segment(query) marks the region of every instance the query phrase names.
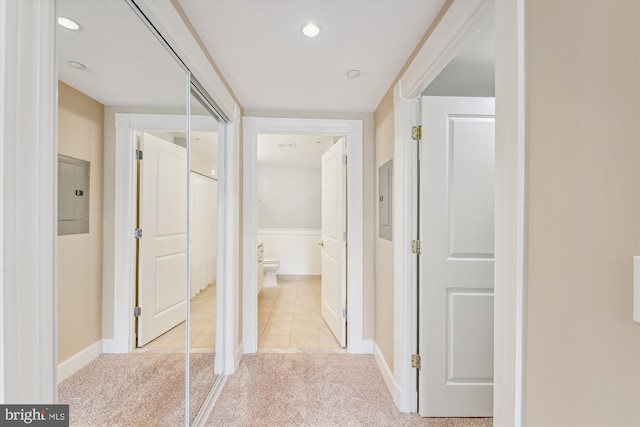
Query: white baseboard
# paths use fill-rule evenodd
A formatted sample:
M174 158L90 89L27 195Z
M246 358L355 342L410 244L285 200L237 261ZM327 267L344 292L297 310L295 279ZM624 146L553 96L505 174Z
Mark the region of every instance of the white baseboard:
M373 340L360 340L362 341L348 343L348 352L352 354L374 354L374 344Z
M102 352L109 354L124 354L129 353L129 347L127 339L103 339L102 341L103 343Z
M249 344L249 340L245 341L243 341L243 353L246 354L252 354L257 352L257 345L253 346ZM256 342L257 344L257 339Z
M393 374L381 352L378 346L374 342L374 350L373 354L375 359L384 379L387 386L391 394L396 407L401 408L401 390L396 382Z
M244 354L244 342L241 342L234 352L234 371L229 374L235 373L238 369L242 358Z
M102 340L100 340L81 351L58 365L58 383L59 383L65 380L102 354L103 344Z

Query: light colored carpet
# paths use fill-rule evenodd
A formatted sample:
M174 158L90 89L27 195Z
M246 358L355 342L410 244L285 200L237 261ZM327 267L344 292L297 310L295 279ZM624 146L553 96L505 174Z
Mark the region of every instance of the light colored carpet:
M184 425L184 395L185 353L134 353L132 354L102 355L59 385L59 402L70 405L70 425L81 427L105 426L112 427L170 427ZM215 380L213 369L213 353L191 354L190 416L192 420L207 396Z
M373 357L368 355L338 355L311 353L303 354L283 354L261 353L253 355L245 355L237 373L229 377L205 425L210 426L419 426L442 427L492 427L492 418L422 418L416 414L402 414L396 408Z

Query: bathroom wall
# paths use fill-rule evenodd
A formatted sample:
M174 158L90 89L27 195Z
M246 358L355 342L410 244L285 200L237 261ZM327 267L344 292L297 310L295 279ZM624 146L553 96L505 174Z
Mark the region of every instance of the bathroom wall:
M280 266L277 272L278 275L321 275L321 248L318 244L321 240L321 230L317 229L289 229L258 229L258 241L264 244L264 254L265 258L278 258L280 261Z
M318 244L321 240L321 168L309 166L257 166L258 220L258 241L264 244L265 257L280 259L280 267L277 274L284 275L321 275L321 252Z
M258 228L291 229L321 229L321 169L317 167L303 166L258 166L257 171L258 221Z

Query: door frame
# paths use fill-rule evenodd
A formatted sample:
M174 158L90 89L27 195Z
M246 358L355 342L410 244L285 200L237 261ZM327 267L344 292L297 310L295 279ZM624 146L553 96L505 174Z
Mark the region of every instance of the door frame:
M418 315L414 300L417 293L417 275L415 255L411 253L411 240L417 238L417 187L416 144L411 140L410 127L420 124L419 98L424 90L488 20L494 17L496 32L496 185L495 202L496 242L495 246L494 371L494 425L522 426L524 379L523 375L525 332L524 308L526 256L525 236L526 220L526 180L524 46L524 0L505 1L497 0L454 0L439 22L432 27L428 38L394 87L394 157L395 175L393 208L395 236L394 247L394 372L385 377L396 404L402 412L417 412L416 372L410 363L412 353L417 353L417 329Z
M257 249L258 243L257 228L257 134L341 135L346 137L349 179L347 185L349 200L347 211L348 230L347 265L347 299L349 303L348 310L347 349L349 353L360 354L371 354L373 349L373 341L364 339L364 323L373 307L364 307L364 243L364 179L363 156L363 120L319 119L243 117L243 311L243 337L245 353L256 353L258 346L258 318Z
M114 333L112 339L104 339L104 353L127 353L135 350L135 323L133 313L135 302L135 240L132 233L136 209L136 196L135 185L137 172L134 164L135 142L135 131L140 130L171 131L181 130L188 121L185 115L137 114L115 113L115 190L114 281L113 286L105 287L105 292L113 291L110 296L103 298L105 320L111 320ZM189 129L197 131L211 130L213 122L220 132L219 159L225 159L225 123L217 122L211 117L191 116ZM217 271L218 282L223 284L219 292L224 293L228 283L224 278L227 267L222 256ZM226 224L220 223L218 240L224 242L225 248L228 238ZM224 298L217 298L217 312L227 316L224 306ZM223 335L218 325L216 348L223 348ZM222 191L218 200L225 206L229 203ZM220 188L224 188L226 180L221 169L220 178Z

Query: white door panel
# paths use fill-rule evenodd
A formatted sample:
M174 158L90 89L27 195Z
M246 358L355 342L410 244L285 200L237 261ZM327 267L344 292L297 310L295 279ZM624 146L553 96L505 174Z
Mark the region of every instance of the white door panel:
M343 238L343 234L346 230L346 167L343 163L343 155L345 151L345 140L343 137L322 155L322 240L323 244L322 257L322 298L321 315L342 347L346 347L346 319L343 315L343 311L346 307L346 243Z
M139 246L139 303L143 314L138 319L138 347L143 346L186 319L187 238L187 174L186 149L150 134L144 132L141 143L144 157L141 163L140 192L140 223L143 233Z
M493 268L494 232L494 98L423 97L422 102L422 128L420 181L420 225L422 248L420 259L420 339L419 351L422 359L422 368L419 372L419 411L424 416L491 416L493 404Z

